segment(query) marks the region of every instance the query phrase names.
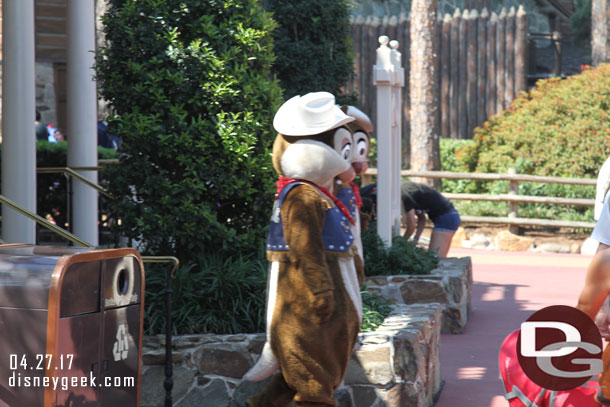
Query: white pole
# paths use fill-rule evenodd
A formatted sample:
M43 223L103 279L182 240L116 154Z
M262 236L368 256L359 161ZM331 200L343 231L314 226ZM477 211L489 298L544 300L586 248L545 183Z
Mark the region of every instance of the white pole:
M97 94L93 68L95 60L93 52L96 48L95 37L95 8L94 0L68 0L67 18L68 44L67 71L67 117L68 167L97 166ZM73 233L82 239L98 246L98 194L96 190L73 178L72 182L73 188L72 204L73 212ZM93 182L97 183L97 174L94 170L80 173Z
M377 134L378 150L377 164L378 168L377 185L377 227L379 235L387 247L391 246L393 236L400 234L400 183L401 119L402 103L400 93L400 87L404 86L404 69L400 66L401 54L397 51L398 42L394 41L390 42L388 36L379 36L380 46L377 50L377 57L376 64L373 68L373 82L377 89ZM387 47L389 42L392 49Z
M392 207L391 217L392 225L392 232L394 236L400 235L401 203L401 155L402 149L401 142L402 134L401 125L402 119L401 115L402 109L402 88L405 84L405 72L401 65L401 54L398 50L399 42L394 40L390 42L391 52L391 61L393 65L394 77L392 84L392 140L391 138L393 156L391 173L392 175L392 193L391 197Z
M2 35L3 39L2 50L2 130L3 134L2 163L2 194L31 212L36 212L36 154L34 125L35 115L35 52L34 29L34 0L4 0L2 6ZM10 243L27 243L34 244L36 239L35 222L3 205L2 212L2 239Z

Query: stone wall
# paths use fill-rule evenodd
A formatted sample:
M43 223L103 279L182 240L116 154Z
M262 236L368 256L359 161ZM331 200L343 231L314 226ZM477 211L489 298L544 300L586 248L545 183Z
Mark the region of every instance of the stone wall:
M384 297L397 304L411 304L440 303L442 307L442 333L462 333L467 323L471 308L472 268L471 258L451 258L441 259L437 268L432 270L430 275L404 275L368 277L366 281L367 290Z
M376 331L359 334L359 342L350 361L343 385L334 393L341 407L431 407L441 388L439 360L439 349L441 308L439 304L412 305L396 305L392 313ZM174 382L173 398L175 407L244 407L246 399L260 390L267 382L256 383L241 381L241 377L254 363L259 355L265 340L265 334L238 335L193 335L177 337L173 340ZM145 338L144 360L141 407L162 407L164 400L164 336Z

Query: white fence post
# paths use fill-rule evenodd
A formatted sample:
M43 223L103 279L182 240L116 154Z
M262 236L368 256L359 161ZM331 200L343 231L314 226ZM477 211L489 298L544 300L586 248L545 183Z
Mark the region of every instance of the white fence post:
M377 188L377 225L378 233L387 248L392 245L392 236L400 234L400 228L401 208L400 204L401 138L401 118L402 106L401 89L404 85L404 70L401 66L401 54L397 49L399 45L397 41L390 42L388 36L379 36L380 45L377 51L376 64L373 68L373 82L377 89L377 140L378 144L377 161L378 165Z

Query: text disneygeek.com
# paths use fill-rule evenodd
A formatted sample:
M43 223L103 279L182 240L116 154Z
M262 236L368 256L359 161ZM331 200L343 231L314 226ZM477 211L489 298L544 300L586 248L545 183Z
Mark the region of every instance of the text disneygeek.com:
M71 370L74 358L74 354L60 355L47 354L25 355L10 354L9 370L12 372L8 382L9 387L51 387L55 390L65 390L76 387L135 387L135 377L112 377L108 376L100 379L90 372L88 376L66 376L62 374L57 377L53 375L48 375L42 376L42 372L57 371L57 372ZM26 372L36 372L40 374L27 375Z
M9 387L51 387L55 390L67 390L76 387L135 387L135 377L105 377L99 380L94 376L92 372L88 376L74 377L25 376L14 371L9 379Z

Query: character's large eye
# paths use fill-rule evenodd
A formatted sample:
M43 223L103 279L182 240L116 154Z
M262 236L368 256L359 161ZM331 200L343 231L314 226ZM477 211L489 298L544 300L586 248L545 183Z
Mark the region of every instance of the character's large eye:
M342 148L342 156L345 160L349 160L349 159L351 155L351 143L346 143Z
M352 135L350 131L343 127L338 129L334 134L334 146L335 150L339 153L344 160L351 162L352 158Z
M366 159L368 155L369 151L369 139L366 133L361 131L357 131L353 137L355 144L356 151L354 153L354 157L357 158Z

